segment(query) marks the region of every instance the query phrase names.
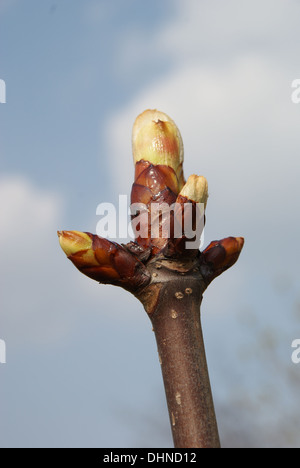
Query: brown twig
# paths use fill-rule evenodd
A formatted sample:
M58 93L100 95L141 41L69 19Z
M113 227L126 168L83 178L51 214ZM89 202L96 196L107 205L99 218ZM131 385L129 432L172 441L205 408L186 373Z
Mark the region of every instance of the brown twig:
M220 444L207 366L200 319L200 307L203 293L211 281L236 262L243 247L243 238L230 237L212 242L202 253L195 247L189 250L187 243L189 223L197 231L198 224L197 212L199 203L206 207L208 192L206 179L202 176L191 175L186 183L182 171L183 149L181 136L174 122L164 113L147 110L136 119L133 132L133 149L135 164L135 180L132 188L131 203L142 204L142 210L147 217L139 218L140 213L134 212L132 219L136 236L135 241L122 246L89 233L66 231L59 231L60 244L67 256L82 273L101 283L120 286L134 294L142 303L152 323L157 343L175 447L189 448L218 448ZM170 211L168 221L156 208L171 207L176 201L175 208ZM179 237L175 235L178 222L184 229ZM164 236L167 220L169 223L169 236ZM196 233L192 240L200 240ZM186 204L190 210L185 210Z
M152 283L144 288L140 298L148 312L155 333L167 400L171 426L175 447L186 448L217 448L220 444L207 366L200 319L200 306L203 292L206 286L199 270L199 261L185 263L164 259L160 259L147 266L152 275Z

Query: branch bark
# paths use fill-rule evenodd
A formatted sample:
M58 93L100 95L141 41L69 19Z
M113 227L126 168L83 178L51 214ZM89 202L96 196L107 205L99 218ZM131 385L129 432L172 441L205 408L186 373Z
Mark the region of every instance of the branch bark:
M174 444L175 448L220 448L220 443L205 353L200 317L200 307L203 292L206 288L199 266L199 260L181 262L161 258L147 265L152 277L151 283L142 290L138 295L146 310L152 323L155 334L164 383Z

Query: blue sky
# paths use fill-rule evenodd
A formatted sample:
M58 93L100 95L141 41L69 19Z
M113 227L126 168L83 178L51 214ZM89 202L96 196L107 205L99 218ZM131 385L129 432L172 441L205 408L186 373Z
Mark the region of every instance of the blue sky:
M0 366L0 438L2 447L33 446L167 447L172 445L157 354L150 323L138 302L126 292L109 286L100 286L79 274L60 251L56 235L57 229L97 230L96 206L101 202L117 202L119 194L129 194L132 181L131 130L135 117L146 108L157 108L169 114L180 127L185 147L185 174L197 173L207 176L209 188L205 242L231 235L245 235L246 244L238 264L215 281L205 294L202 310L207 356L223 445L264 446L299 446L297 390L299 386L300 368L291 363L291 341L300 337L298 272L299 256L299 137L300 105L291 103L292 81L300 76L298 23L300 4L297 0L229 1L170 0L163 2L74 0L48 1L2 0L0 8L0 78L6 80L7 102L0 105L1 293L0 336L7 344L7 364Z

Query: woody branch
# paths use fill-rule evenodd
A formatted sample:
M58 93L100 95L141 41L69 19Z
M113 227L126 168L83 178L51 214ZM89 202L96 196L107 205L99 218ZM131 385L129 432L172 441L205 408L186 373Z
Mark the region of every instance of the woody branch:
M183 173L183 145L181 135L173 120L164 113L154 110L147 110L137 117L132 135L135 176L131 194L131 205L143 207L132 215L132 222L136 239L126 245L120 245L92 234L75 231L59 231L60 245L70 260L81 272L100 283L120 286L134 294L142 303L152 323L156 338L166 394L171 426L175 447L220 447L219 437L207 366L200 317L200 307L204 291L212 280L235 263L242 249L244 241L241 237L233 237L211 242L203 252L199 251L200 233L205 220L204 212L208 197L207 181L203 176L191 175L186 182ZM173 208L168 219L162 215L165 205ZM175 236L178 226L182 227L181 234ZM204 209L199 214L199 206Z

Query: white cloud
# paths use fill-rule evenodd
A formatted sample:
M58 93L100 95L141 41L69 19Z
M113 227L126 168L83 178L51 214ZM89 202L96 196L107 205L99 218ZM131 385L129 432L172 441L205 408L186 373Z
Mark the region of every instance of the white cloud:
M297 188L297 178L295 172L289 169L298 164L297 151L300 145L297 139L300 109L291 103L290 95L291 91L289 77L274 64L251 55L222 67L191 66L183 70L179 69L142 92L125 108L111 118L107 130L107 139L110 146L111 166L116 189L123 193L129 190L133 174L130 139L132 124L137 114L146 108L158 108L166 112L174 118L182 132L185 146L185 171L187 176L193 172L201 173L207 176L211 190L210 202L219 202L224 210L224 199L239 218L248 217L254 219L259 215L262 199L269 205L270 215L274 215L277 208L271 204L276 197L279 181L284 179L288 192Z
M0 209L1 228L0 235L0 251L2 272L1 287L1 323L2 321L1 332L8 336L14 335L18 338L23 335L30 338L37 330L32 333L32 329L41 327L40 317L47 318L44 313L47 308L47 291L50 287L49 281L52 250L51 239L55 233L53 229L59 215L59 200L57 196L37 189L31 185L25 178L12 177L2 177L0 181L0 198L2 202Z
M36 343L49 343L66 333L66 315L63 311L63 306L59 311L59 298L61 294L57 281L63 273L59 267L59 262L55 265L59 252L56 231L59 225L62 201L58 195L35 187L27 179L16 176L1 177L0 182L0 197L1 201L0 212L1 225L0 238L1 275L1 334L6 340L10 350L15 346L21 346L25 342Z
M27 179L15 176L8 176L0 178L0 217L1 221L0 240L1 275L1 319L0 338L5 339L10 350L14 347L20 347L26 342L32 345L51 345L68 337L84 317L88 318L89 314L99 314L99 304L101 309L101 315L106 315L117 320L134 318L140 311L141 307L135 299L120 289L100 285L79 273L67 259L59 246L56 230L63 228L62 219L63 203L61 197L54 193L37 188ZM123 312L127 305L128 312ZM122 302L122 309L118 306Z
M42 239L43 230L47 231L53 223L58 217L60 201L58 196L55 194L44 192L35 188L26 178L15 177L2 177L0 180L0 199L6 202L1 204L0 213L3 227L0 232L0 247L10 241L16 242L19 241L21 247L22 243L20 237L24 236L26 241L30 240L30 245L34 246L36 243L40 244Z
M131 152L131 130L135 117L146 108L157 108L169 114L180 127L185 147L185 174L198 173L208 177L210 195L207 214L206 241L229 235L246 235L245 268L254 268L254 258L261 258L261 268L270 275L281 268L288 270L289 266L282 250L275 256L279 244L291 243L294 234L300 230L300 224L296 216L299 193L298 177L300 144L298 135L300 107L291 102L291 82L296 78L295 39L298 29L297 20L300 3L291 0L287 2L275 1L241 3L233 0L228 2L200 2L192 0L185 2L177 2L177 15L170 18L150 41L152 57L172 57L172 68L140 90L124 107L119 109L108 121L106 134L109 150L112 180L118 193L128 193L133 179L133 168ZM147 38L137 30L135 41L133 32L129 42L122 50L124 65L127 55L142 57L139 51ZM145 55L149 60L149 48L146 44Z
M289 34L292 28L297 28L297 19L300 7L299 2L292 0L283 1L279 0L266 0L262 3L258 0L254 0L250 2L241 2L237 0L228 0L224 2L217 0L208 1L188 0L184 2L178 1L176 18L172 17L169 23L165 25L157 39L160 46L180 61L195 58L207 58L207 54L218 55L218 60L222 59L223 54L232 56L241 51L252 50L257 47L261 50L267 47L269 52L276 45L285 44L293 39Z
M129 67L137 73L142 75L144 66L152 62L156 63L159 56L162 60L161 64L173 62L175 68L179 66L184 67L188 64L213 63L226 63L242 54L258 51L276 59L280 57L283 62L290 59L292 55L298 29L298 20L300 9L300 3L294 0L272 0L244 2L237 0L228 0L224 2L217 0L206 1L200 0L187 0L183 2L179 0L171 2L168 17L159 30L151 36L137 26L125 37L120 45L119 54L120 68L119 73L127 73Z

